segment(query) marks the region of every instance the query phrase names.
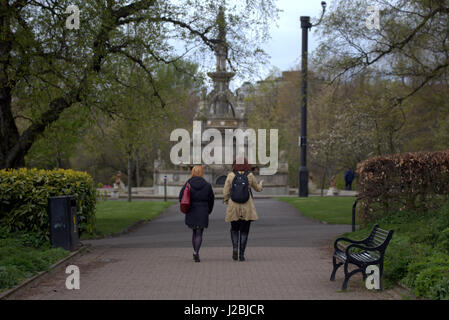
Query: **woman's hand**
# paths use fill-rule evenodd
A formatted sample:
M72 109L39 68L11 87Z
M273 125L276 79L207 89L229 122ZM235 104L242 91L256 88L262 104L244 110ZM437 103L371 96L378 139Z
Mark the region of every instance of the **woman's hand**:
M261 180L260 183L260 184L263 188L264 180Z

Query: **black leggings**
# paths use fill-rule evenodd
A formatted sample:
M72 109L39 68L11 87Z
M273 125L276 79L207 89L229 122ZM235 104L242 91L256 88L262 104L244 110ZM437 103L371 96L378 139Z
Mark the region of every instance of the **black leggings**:
M243 257L247 242L251 221L248 221L241 220L237 221L231 222L231 238L234 252L238 252L238 251L240 247L240 257Z
M244 233L248 234L250 229L251 221L248 221L240 220L238 221L232 221L231 224L231 231L235 231L236 232L241 231L239 232Z
M198 254L202 243L202 238L204 229L193 229L192 242L193 248L195 253Z

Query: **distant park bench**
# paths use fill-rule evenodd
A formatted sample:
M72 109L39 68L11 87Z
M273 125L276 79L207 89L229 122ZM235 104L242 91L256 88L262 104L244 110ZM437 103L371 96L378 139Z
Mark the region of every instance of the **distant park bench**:
M359 272L362 272L364 280L367 278L366 270L369 265L379 265L379 277L380 289L382 289L381 278L382 278L383 270L384 255L387 247L392 237L394 230L389 231L381 229L378 225L375 225L369 236L366 239L358 241L345 238L338 238L334 244L335 251L333 255L333 270L330 280L334 282L336 272L340 266L344 265L345 279L343 283L342 290L347 290L347 284L351 276ZM337 245L342 241L351 243L343 249ZM348 269L349 264L356 265L358 268L350 272ZM360 249L356 252L352 252L354 249Z

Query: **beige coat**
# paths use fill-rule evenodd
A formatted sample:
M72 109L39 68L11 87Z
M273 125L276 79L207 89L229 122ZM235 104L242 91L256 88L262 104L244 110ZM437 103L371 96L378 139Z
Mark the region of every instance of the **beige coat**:
M235 176L236 175L232 172L228 174L223 191L225 204L227 204L226 217L225 221L229 222L241 220L254 221L258 220L258 216L255 207L253 199L250 195L249 201L243 204L232 202L230 193L231 191L232 182ZM258 192L261 192L263 188L261 184L257 183L256 179L251 172L248 176L249 185L252 189Z

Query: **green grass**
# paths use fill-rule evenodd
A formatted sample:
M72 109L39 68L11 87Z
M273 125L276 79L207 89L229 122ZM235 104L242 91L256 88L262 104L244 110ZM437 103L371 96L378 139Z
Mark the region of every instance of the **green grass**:
M48 270L50 266L66 256L70 253L62 249L55 249L51 247L49 242L40 240L38 236L30 233L24 233L20 232L14 233L8 233L4 230L0 228L0 292L4 291L18 284L42 271Z
M96 220L96 234L82 234L83 239L94 237L102 237L106 235L111 235L119 233L136 222L144 220L145 221L152 220L160 214L167 208L174 204L174 202L152 201L136 201L131 203L123 201L101 201L97 203Z
M308 198L280 198L280 200L291 204L304 216L329 224L352 224L352 207L356 197L310 197Z

